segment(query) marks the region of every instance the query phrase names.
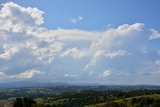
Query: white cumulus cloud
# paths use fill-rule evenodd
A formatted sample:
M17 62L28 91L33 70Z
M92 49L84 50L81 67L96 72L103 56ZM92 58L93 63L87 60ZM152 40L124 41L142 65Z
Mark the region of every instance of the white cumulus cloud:
M25 8L18 5L12 2L8 2L8 3L3 4L3 6L0 12L0 23L1 25L0 29L3 29L9 31L17 32L21 32L28 26L37 26L41 25L44 21L43 20L42 14L44 13L36 8L29 7Z
M65 74L65 77L77 77L79 75L73 74Z
M105 78L106 78L112 74L113 73L109 70L105 70L104 72L100 74L100 77Z
M71 22L75 24L80 21L83 20L83 17L81 16L76 18L71 19Z
M150 40L155 39L156 39L160 38L160 32L154 29L150 29L151 33Z
M87 70L95 66L93 65L96 65L97 61L101 59L102 58L112 58L110 59L114 58L119 57L126 55L128 55L126 51L122 50L115 51L111 52L108 51L108 52L104 50L97 50L92 59L85 67L84 69Z
M26 71L16 75L17 79L18 78L26 79L36 77L42 75L43 73L39 71L35 70L28 70Z
M73 48L69 49L66 51L61 55L62 57L71 56L75 58L81 58L85 56L86 56L86 52L85 51L81 51L76 48Z
M0 59L8 59L14 55L14 53L15 55L18 50L17 47L16 47L9 45L3 45L3 48L4 52L2 53L0 53Z
M4 72L1 72L0 70L0 78L3 78L5 76Z
M145 49L145 51L154 50L152 49L148 49L146 40L150 39L154 39L159 38L159 31L152 29L152 33L151 37L147 36L150 30L145 28L143 23L125 24L119 26L115 28L109 28L103 31L91 31L76 29L48 29L42 26L44 22L43 17L44 12L35 7L24 7L12 2L8 2L4 4L3 3L0 13L0 66L1 71L0 76L3 77L13 79L28 79L33 78L39 76L43 74L41 71L45 71L44 72L45 77L51 79L56 76L58 81L58 77L64 75L64 77L76 77L75 73L82 79L85 78L90 78L89 72L84 72L84 68L88 71L93 71L99 74L101 73L101 77L106 77L112 74L115 71L106 70L105 72L98 72L103 70L101 69L107 69L113 66L115 69L129 71L133 72L144 66L139 66L147 60L146 56L144 56L144 52L140 52ZM78 17L72 20L73 23L83 20L83 17ZM152 53L146 51L145 55L152 56ZM120 57L124 59L128 65L127 67L124 61L123 63ZM151 64L159 65L159 60ZM99 68L95 68L92 66L98 66L98 64L101 66ZM132 55L128 56L130 52ZM116 59L116 62L112 61ZM155 51L158 53L160 51ZM101 62L100 64L96 62ZM71 74L74 72L75 74ZM138 60L141 59L141 61Z

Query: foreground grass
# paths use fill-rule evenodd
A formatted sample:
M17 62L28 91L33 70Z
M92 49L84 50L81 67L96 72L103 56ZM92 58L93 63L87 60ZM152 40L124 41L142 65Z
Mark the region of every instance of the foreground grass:
M93 105L88 105L84 107L116 107L111 105L115 103L121 104L126 106L115 106L117 107L135 107L135 105L133 106L132 102L131 104L133 98L138 99L150 98L150 99L152 98L156 100L160 100L160 94L154 94L150 95L144 95L140 96L132 97L127 98L113 101L106 103L101 103ZM66 102L68 101L68 99L61 99L53 100L52 97L47 97L47 100L43 100L45 99L40 97L35 99L34 99L37 103L39 105L50 104L48 105L52 104L59 105L63 105L65 101ZM14 99L9 99L7 100L0 100L0 107L12 107L12 102L13 104ZM160 107L160 106L154 106L156 107ZM110 106L107 105L110 103ZM136 107L138 107L137 105Z
M12 102L8 100L0 100L0 107L12 107Z
M116 102L116 103L124 105L128 107L133 107L135 106L131 104L131 102L132 98L138 99L147 98L152 98L156 100L160 100L160 94L156 94L152 95L144 95L140 96L132 97L124 99L122 99L114 101L107 103L101 103L93 105L88 105L84 107L111 107L113 106L108 106L109 103L113 103Z

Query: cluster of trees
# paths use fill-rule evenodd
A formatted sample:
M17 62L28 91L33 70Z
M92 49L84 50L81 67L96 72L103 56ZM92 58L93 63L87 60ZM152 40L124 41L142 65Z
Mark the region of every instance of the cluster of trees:
M115 94L120 92L119 97L122 91L125 95L126 91L128 94L126 95L131 96L132 96L132 93L136 93L136 94L140 95L156 93L160 93L160 90L145 90L144 91L145 87L143 88L144 87L139 88L135 86L132 87L126 86L125 87L123 86L116 87L112 86L57 86L55 87L39 87L23 88L0 89L0 99L6 99L14 97L29 97L33 98L44 97L52 97L56 99L61 99L59 98L67 96L67 92L70 97L70 94L75 93L75 94L81 92L88 90L100 91L107 92L105 93L109 92L110 93L115 92ZM155 89L159 89L160 87L155 87ZM135 90L136 91L131 91L131 90ZM144 90L140 90L141 89L142 89ZM130 91L131 93L129 93ZM115 91L116 90L118 91Z
M112 102L99 106L102 107L127 107L127 105L123 103Z
M160 99L145 97L141 97L139 98L132 98L129 100L123 100L123 102L113 102L115 101L99 106L102 107L128 107L128 103L133 107L160 107ZM37 104L36 101L32 100L34 99L28 98L16 98L16 99L13 104L13 107L78 107L85 106L80 104L83 102L73 102L68 100L68 103L62 102L64 103L59 104L61 103L57 104Z
M139 96L142 95L159 94L160 94L160 90L148 90L144 89L146 90L102 90L83 90L76 92L67 92L56 94L52 94L48 95L48 94L43 95L39 94L40 95L36 94L38 96L29 96L29 98L18 98L14 101L13 107L76 107L88 105L100 103L104 103L111 102L113 103L108 103L108 106L106 107L114 107L113 104L116 107L125 107L125 104L123 103L120 104L112 101L120 99L125 99L129 97ZM137 107L139 107L138 104L140 103L146 102L142 100L132 99L132 101L131 101L133 105L137 105ZM43 104L37 104L33 99L35 98L42 98L43 100ZM154 101L154 105L156 103L157 105L157 101ZM26 96L28 97L28 95L27 94L23 95L26 97ZM158 107L160 107L159 105ZM110 106L111 105L113 106Z
M63 107L64 105L70 107L75 106L73 107L88 105L100 103L110 102L115 100L129 98L127 97L132 97L141 95L158 94L160 93L160 90L134 90L130 91L114 90L101 91L93 90L83 90L83 91L76 93L62 93L61 96L60 94L58 99L52 98L44 98L44 103L48 103L48 107L54 107L58 106L59 107ZM121 107L126 106L122 104L121 104L117 104ZM114 105L116 105L115 103ZM56 103L53 103L54 102Z
M143 97L139 98L132 98L131 101L131 105L134 105L136 107L160 107L160 99L157 99L146 97L143 98Z
M123 102L119 101L121 102L111 102L103 105L100 107L160 107L160 99L153 98L147 97L142 97L138 98L133 98L129 100L123 100Z
M34 102L34 100L30 98L24 98L26 97L22 98L16 98L16 99L13 104L13 107L37 107L37 104L35 100Z

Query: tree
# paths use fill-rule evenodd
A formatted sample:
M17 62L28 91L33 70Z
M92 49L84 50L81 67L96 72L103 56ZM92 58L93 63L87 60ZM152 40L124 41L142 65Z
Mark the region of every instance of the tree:
M28 98L16 98L16 99L13 104L13 107L36 107L37 105L36 101L32 100L34 99Z
M13 104L13 107L23 107L22 98L16 98L16 99Z

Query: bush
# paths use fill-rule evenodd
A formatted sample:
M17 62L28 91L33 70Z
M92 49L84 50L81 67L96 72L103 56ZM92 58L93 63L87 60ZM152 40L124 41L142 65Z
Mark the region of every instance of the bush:
M28 98L16 98L16 99L13 104L13 107L37 107L37 105L36 101L32 100L34 99Z

